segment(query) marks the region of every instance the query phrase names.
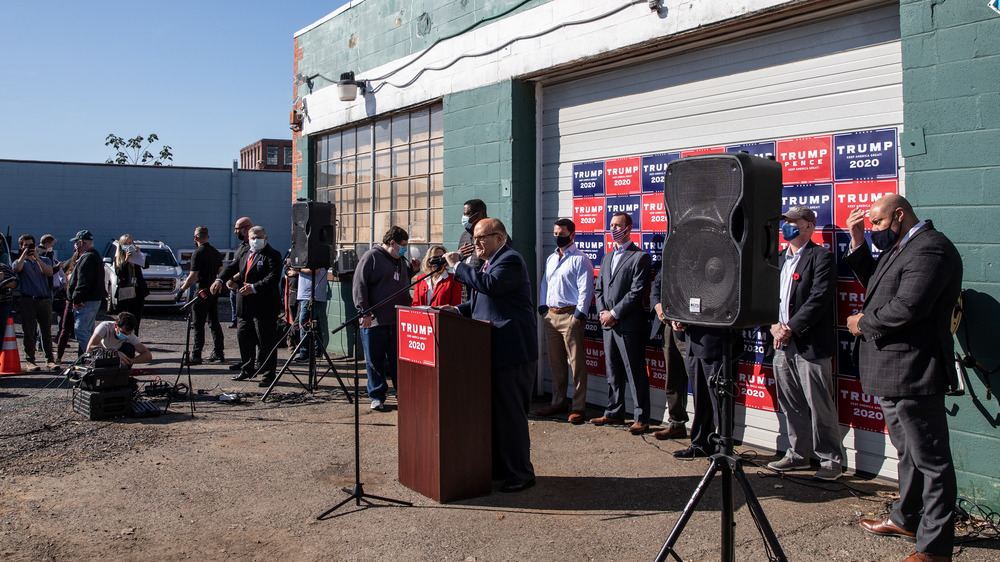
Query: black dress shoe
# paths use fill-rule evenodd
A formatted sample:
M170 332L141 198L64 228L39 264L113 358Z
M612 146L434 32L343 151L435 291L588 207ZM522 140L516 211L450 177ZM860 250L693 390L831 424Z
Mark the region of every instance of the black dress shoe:
M188 359L187 364L193 366L202 364L202 360L200 356L193 356Z
M208 362L222 362L226 360L223 353L214 352L205 360Z
M690 459L698 457L705 457L709 456L708 453L699 447L694 446L690 446L683 450L677 451L673 453L673 457L680 459Z
M235 376L231 377L231 380L236 381L244 381L253 378L254 373L241 372L240 374Z
M228 366L229 370L232 370L237 371L242 369L243 365L242 363L237 363L233 365Z
M500 491L504 493L513 493L522 491L534 486L536 478L532 477L522 482L506 482L501 486Z
M273 375L272 376L266 377L265 377L258 383L258 387L265 388L270 387L273 382L275 378Z

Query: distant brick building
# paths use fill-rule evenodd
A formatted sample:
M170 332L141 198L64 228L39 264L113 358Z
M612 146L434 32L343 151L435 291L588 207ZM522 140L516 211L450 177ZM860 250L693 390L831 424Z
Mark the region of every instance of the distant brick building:
M240 150L240 169L253 170L265 170L292 171L292 140L262 139Z

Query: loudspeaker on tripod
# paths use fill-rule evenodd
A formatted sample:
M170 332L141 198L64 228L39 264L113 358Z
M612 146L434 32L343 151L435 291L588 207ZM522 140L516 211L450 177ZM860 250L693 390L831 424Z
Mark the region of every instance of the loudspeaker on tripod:
M778 228L781 212L782 168L780 163L742 153L729 153L687 157L668 163L665 178L665 207L668 229L663 245L661 299L665 317L684 323L720 327L745 328L772 324L777 321L780 272L778 265Z
M310 269L329 268L333 262L333 254L335 246L334 226L336 219L335 206L330 203L310 201L297 202L292 205L292 240L290 256L290 262L293 267Z

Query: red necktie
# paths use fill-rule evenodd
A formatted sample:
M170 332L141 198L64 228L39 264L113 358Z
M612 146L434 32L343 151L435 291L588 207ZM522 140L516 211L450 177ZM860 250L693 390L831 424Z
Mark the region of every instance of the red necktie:
M255 252L252 251L249 256L248 262L247 263L244 281L246 284L247 277L253 263Z
M482 270L480 270L484 273L488 266L488 259L484 264Z

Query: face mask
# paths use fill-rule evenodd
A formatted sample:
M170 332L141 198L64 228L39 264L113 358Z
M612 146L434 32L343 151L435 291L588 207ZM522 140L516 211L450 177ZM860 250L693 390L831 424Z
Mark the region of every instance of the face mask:
M792 240L798 237L800 233L800 229L796 226L786 222L781 225L781 232L785 240L790 242Z
M267 244L266 239L262 239L258 238L259 239L254 239L250 240L250 246L252 250L256 252L262 250L265 246Z
M129 336L125 334L116 331L115 333L117 338L118 339L124 341L128 340Z
M571 243L571 236L555 236L556 244L558 248L563 248L567 246Z
M238 240L242 241L246 239L245 238L242 232L243 231L237 231L236 233Z
M629 240L629 236L631 231L631 227L619 230L611 230L613 240L620 245L622 245Z
M871 231L871 239L876 248L882 251L886 251L890 249L895 245L899 238L899 234L891 229L894 218L894 214L890 220L888 228L878 231Z
M400 245L398 248L397 253L400 258L405 257L407 252L407 246Z

